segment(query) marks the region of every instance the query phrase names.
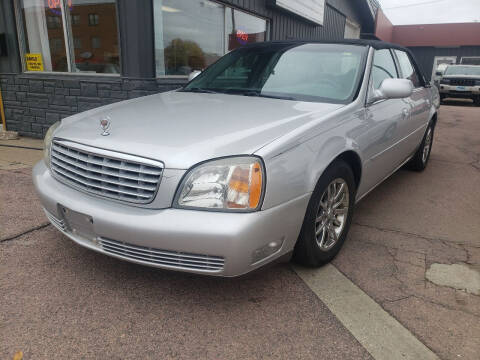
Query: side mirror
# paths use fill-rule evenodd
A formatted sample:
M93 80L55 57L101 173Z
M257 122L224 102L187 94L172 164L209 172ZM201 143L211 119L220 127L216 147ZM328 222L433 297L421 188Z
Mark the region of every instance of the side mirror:
M385 79L381 84L379 89L375 91L373 96L370 102L372 103L376 101L387 99L398 99L410 97L412 94L414 89L413 84L410 80L406 79Z
M435 75L438 76L442 76L443 75L441 71L436 71Z
M200 75L201 71L197 70L193 71L188 75L188 80L189 82L193 80L193 79L199 75Z

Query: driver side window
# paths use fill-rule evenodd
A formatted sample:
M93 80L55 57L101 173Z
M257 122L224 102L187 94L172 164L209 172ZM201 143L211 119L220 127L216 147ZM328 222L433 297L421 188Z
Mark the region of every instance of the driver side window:
M374 90L379 89L381 84L385 79L390 78L398 78L398 73L390 50L386 49L376 50L374 55L374 59L372 67L372 85Z

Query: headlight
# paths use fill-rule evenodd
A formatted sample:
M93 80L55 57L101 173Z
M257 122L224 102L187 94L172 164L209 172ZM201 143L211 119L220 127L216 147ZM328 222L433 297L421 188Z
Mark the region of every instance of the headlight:
M449 84L450 83L450 79L441 79L440 82L440 84Z
M56 122L49 128L45 136L44 141L44 160L47 167L50 167L50 157L51 145L53 138L53 134L56 129L60 124L60 122Z
M233 157L210 161L199 165L190 170L182 182L177 192L174 203L175 207L185 208L218 210L231 211L251 211L260 209L265 185L265 180L263 163L259 158L246 156L242 157Z

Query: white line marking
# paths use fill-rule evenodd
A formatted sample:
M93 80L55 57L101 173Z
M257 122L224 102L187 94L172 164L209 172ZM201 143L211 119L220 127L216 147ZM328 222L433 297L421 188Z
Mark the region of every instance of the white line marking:
M294 266L294 270L299 276L339 320L372 356L374 359L403 360L421 360L438 359L436 355L395 319L391 316L377 303L341 273L330 263L318 269L310 269Z

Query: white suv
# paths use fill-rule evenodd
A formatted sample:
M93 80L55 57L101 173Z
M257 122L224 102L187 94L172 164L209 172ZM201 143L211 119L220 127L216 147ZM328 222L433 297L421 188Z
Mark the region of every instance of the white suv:
M480 65L449 65L440 81L440 94L441 100L448 98L463 98L472 99L477 106L480 106Z

